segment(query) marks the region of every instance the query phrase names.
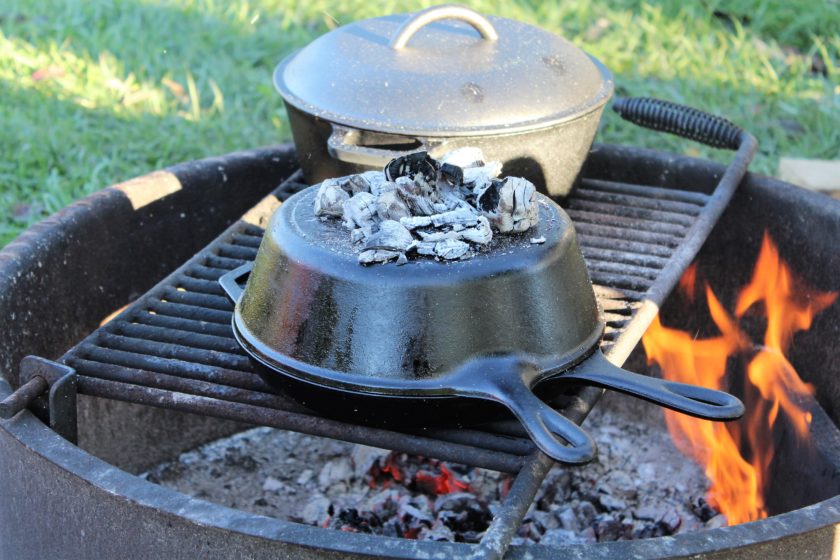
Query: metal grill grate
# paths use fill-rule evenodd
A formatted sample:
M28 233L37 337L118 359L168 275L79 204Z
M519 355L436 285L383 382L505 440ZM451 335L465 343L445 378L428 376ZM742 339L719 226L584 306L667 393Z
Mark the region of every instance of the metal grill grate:
M240 220L219 238L139 300L64 355L59 361L77 370L81 391L96 395L287 428L330 437L347 438L345 424L313 416L303 407L274 391L252 371L249 360L233 338L230 327L232 306L216 281L221 275L255 258L263 233L262 228ZM650 287L660 278L692 225L703 216L703 208L709 196L698 193L586 179L565 204L576 225L581 245L607 325L602 348L608 353L617 340L630 336L629 346L635 346L642 329L628 330ZM480 429L427 431L407 437L388 431L359 426L356 441L511 472L519 470L523 458L535 449L515 424L502 422ZM282 200L304 187L296 175L279 187L274 196ZM273 207L268 204L249 221L265 220Z
M113 319L66 353L59 361L76 370L78 391L89 395L173 409L338 439L518 474L506 501L479 546L488 557L499 557L512 538L552 461L536 449L516 421L502 421L480 426L405 432L355 425L319 417L288 398L271 390L251 369L250 362L233 337L230 326L233 309L216 280L223 274L254 259L264 231L252 223L263 223L276 206L264 201L197 255ZM723 182L710 194L585 178L564 204L573 221L607 326L601 348L616 364L624 361L718 218L735 185ZM601 390L589 387L561 397L553 404L572 420L580 424L601 395ZM281 201L304 187L298 173L283 183L273 195Z

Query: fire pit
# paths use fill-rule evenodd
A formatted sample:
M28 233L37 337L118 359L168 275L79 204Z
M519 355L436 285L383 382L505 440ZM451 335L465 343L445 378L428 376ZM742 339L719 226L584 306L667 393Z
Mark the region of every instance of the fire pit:
M75 557L121 556L222 557L238 554L254 557L319 556L330 550L353 556L464 556L473 552L471 545L414 541L326 531L224 508L155 486L131 475L195 445L244 428L241 424L200 415L204 401L192 399L178 410L155 408L107 398L108 383L92 383L89 372L80 381L78 438L83 451L47 428L29 411L2 423L2 505L0 516L3 553L13 558L60 556L72 550ZM144 191L134 182L101 193L28 232L1 254L0 307L14 323L0 342L4 374L12 386L18 386L17 363L28 353L57 359L114 310L142 294L164 271L174 269L291 172L294 154L285 148L233 155L179 167L143 180L156 188ZM563 547L512 546L509 557L664 557L720 553L777 557L830 554L834 543L834 525L839 521L837 438L831 421L816 407L811 428L816 446L805 474L800 457L785 450L783 433L775 471L780 484L771 485L770 514L779 514L764 521L667 538ZM838 205L770 179L749 176L710 240L701 260L708 278L727 278L715 284L724 299L745 281L764 228L768 227L783 253L810 284L829 290L840 264L830 246L840 230ZM629 148L596 146L584 171L591 184L619 183L630 198L636 184L709 193L724 168L705 162ZM792 358L836 422L837 362L821 340L840 329L840 314L834 306L819 316L811 330L798 339ZM507 451L489 453L468 440L476 434L465 430L458 441L445 441L433 449L427 434L400 438L405 441L365 441L382 447L392 443L445 458L454 449L470 448L472 462L500 470L518 471L529 451L513 449L516 440L498 441ZM207 268L226 266L258 242L259 212L252 212L227 248ZM161 292L149 328L172 322L173 311L197 305L187 287ZM62 404L66 389L53 391L49 423L70 439L75 435ZM601 393L596 390L568 396L563 404L568 415L579 420ZM178 399L178 388L171 385L168 393L140 390L134 401L159 406ZM329 428L293 411L285 417L290 427L330 435ZM538 460L518 476L511 493L538 480L550 464ZM235 398L248 400L256 410L276 403L241 385ZM214 330L212 293L202 300L203 317L186 318ZM507 517L524 513L528 501L502 509L492 525L512 523ZM37 370L48 377L49 363L31 359L22 370L26 376ZM121 352L137 353L124 347L126 334L113 334L106 345ZM641 279L629 274L627 292L647 290ZM214 408L213 415L252 423L256 417L220 412ZM364 429L344 427L343 437L364 439ZM598 274L606 280L615 273L605 257ZM193 286L199 286L209 270L194 267ZM158 366L185 360L183 356L156 357ZM618 341L623 319L620 310L612 320ZM163 372L147 383L176 383ZM207 395L222 390L209 384L202 387ZM805 221L790 220L792 212L809 217ZM46 407L34 405L31 412L42 415ZM107 235L115 231L128 231L126 236ZM591 223L590 232L605 226ZM60 331L44 327L59 323ZM602 256L614 248L599 248Z

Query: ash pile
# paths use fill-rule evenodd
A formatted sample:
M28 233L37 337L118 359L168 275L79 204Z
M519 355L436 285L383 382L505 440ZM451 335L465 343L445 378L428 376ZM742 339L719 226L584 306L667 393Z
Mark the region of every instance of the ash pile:
M190 495L249 512L340 531L378 534L410 539L475 542L481 538L512 487L512 475L369 447L265 428L257 428L212 443L160 465L143 475L146 479ZM638 539L689 532L726 525L726 519L703 500L708 484L701 468L677 452L664 425L661 409L637 400L608 394L587 421L599 447L598 460L583 466L557 466L550 472L519 529L515 544L543 543L556 545Z
M539 214L535 186L525 179L516 177L499 178L503 167L499 162L487 162L480 149L468 147L448 152L439 162L423 151L393 159L382 172L374 171L327 180L320 184L314 202L315 214L325 220L340 220L348 231L362 265L394 261L404 265L411 258L431 258L439 260L464 260L487 248L495 235L526 232L539 222ZM533 243L541 243L543 239L533 239Z

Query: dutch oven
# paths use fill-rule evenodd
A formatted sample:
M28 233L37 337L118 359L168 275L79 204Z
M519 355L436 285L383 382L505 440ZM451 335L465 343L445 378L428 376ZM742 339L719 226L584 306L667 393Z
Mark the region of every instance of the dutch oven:
M354 420L393 416L394 422L422 426L480 418L487 413L486 401L503 404L520 420L537 446L554 459L574 464L594 458L595 442L579 427L551 408L532 392L540 382L589 384L617 390L705 419L732 420L744 413L741 401L726 393L631 373L608 362L598 348L604 326L570 217L549 198L539 194L540 222L526 233L494 237L491 247L466 261L415 260L403 265L360 266L346 229L334 221L323 221L314 215L313 202L317 187L310 187L287 200L272 216L254 262L228 273L219 281L236 305L231 326L237 339L267 382L301 400L306 406ZM531 244L531 237L544 237L544 244Z
M274 71L274 84L284 100L303 172L309 184L370 169L380 169L395 157L422 150L435 157L461 146L478 146L490 160L503 162L506 175L525 177L551 196L564 196L570 191L593 141L605 105L614 91L612 76L603 64L565 39L528 24L497 17L485 17L463 6L443 5L414 14L393 15L355 22L332 30L283 60Z

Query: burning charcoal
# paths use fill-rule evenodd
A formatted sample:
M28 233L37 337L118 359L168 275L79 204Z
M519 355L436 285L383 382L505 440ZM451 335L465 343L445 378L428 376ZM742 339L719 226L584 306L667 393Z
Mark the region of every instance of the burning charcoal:
M477 207L483 212L488 213L495 212L499 206L500 198L500 192L503 182L494 180L476 195Z
M426 522L430 525L434 522L434 518L430 512L422 510L408 502L398 504L399 506L398 515L409 524L416 522Z
M318 476L318 480L319 486L323 489L328 488L338 482L343 482L348 480L352 477L353 471L349 458L345 457L340 457L326 462Z
M437 521L432 524L432 527L423 527L417 536L417 540L426 541L455 542L455 536L453 531L442 522Z
M471 185L473 194L476 194L485 188L490 184L501 174L502 168L502 164L498 162L492 162L482 167L464 168L464 184Z
M635 509L633 512L634 518L639 519L653 521L657 521L663 517L666 513L664 509L653 506L643 506Z
M343 214L345 226L349 229L371 227L375 225L374 217L376 214L376 199L371 193L361 192L346 200L343 204Z
M306 469L300 474L296 480L297 484L302 486L307 484L313 477L314 473L311 469Z
M522 232L537 224L539 219L539 209L535 199L536 187L530 182L522 178L508 177L501 182L495 181L479 195L478 200L479 207L495 228L500 232L504 233L512 231L517 232Z
M557 545L580 544L587 544L587 539L570 530L555 528L546 531L542 536L539 542L544 545Z
M659 520L659 522L667 532L669 535L674 533L678 530L682 523L682 519L678 512L674 508L669 508L665 515Z
M609 511L618 511L626 509L627 505L624 501L618 498L612 496L608 494L603 494L598 497L599 504L606 510Z
M404 252L410 249L414 245L415 241L410 232L402 225L398 222L391 220L381 222L379 231L371 235L366 241L364 247L366 250L373 249L379 249L400 252Z
M342 217L344 212L343 205L351 197L340 185L338 180L334 179L330 179L323 181L315 196L314 211L316 216L329 216Z
M293 493L297 491L296 490L279 480L275 478L271 477L267 477L264 482L262 486L262 490L268 492L289 492Z
M462 168L480 167L485 165L485 157L481 149L474 147L462 147L447 153L442 157L440 161L442 165L450 164Z
M375 514L371 512L360 512L354 508L343 508L329 520L329 528L336 529L346 532L351 532L372 533L381 534L383 526L381 519Z
M591 525L597 516L597 511L593 505L593 504L587 501L581 501L575 509L579 525L583 527Z
M599 516L596 518L594 528L598 542L614 541L621 537L623 532L622 523L610 515L605 514Z
M421 192L417 185L413 180L406 178L399 178L396 182L398 193L409 209L412 215L419 216L427 216L437 213L434 203L429 194Z
M300 515L300 520L305 523L318 526L323 526L330 516L331 504L328 498L320 494L316 494L311 498L302 509Z
M438 513L437 518L462 537L467 542L474 542L470 540L486 529L492 519L490 512L486 505L471 493L463 492L439 496L435 503L435 509Z
M365 227L357 228L352 230L350 235L352 243L358 243L368 238L373 234L375 226L367 226Z
M388 262L395 259L399 260L401 256L404 256L404 253L398 251L394 251L382 249L368 249L359 254L358 258L358 262L365 265L371 264Z
M408 218L412 215L408 206L396 190L392 190L380 194L377 200L377 215L382 220L392 220L399 221L404 218Z
M469 250L469 245L462 241L451 239L446 239L435 244L434 253L441 258L448 260L456 260L466 255Z
M351 461L353 465L353 472L355 477L360 479L367 475L370 470L377 461L382 460L390 453L390 451L378 448L360 444L353 445L351 456Z
M622 498L631 499L635 498L637 494L636 484L629 474L621 470L612 470L607 476L605 480L610 489L608 493Z
M442 163L440 167L440 175L442 179L451 184L456 185L460 185L463 183L464 173L461 167L448 163Z
M550 512L539 510L535 510L528 515L538 527L541 533L543 533L548 530L559 528L560 524L559 520Z
M706 522L719 514L702 496L691 502L690 507L691 511L703 522Z
M430 157L427 152L418 152L393 159L384 168L385 177L390 181L394 181L398 178L403 177L408 177L414 180L418 174L429 184L434 183L437 172L437 162Z
M705 524L705 528L710 529L726 527L729 523L725 515L719 514L709 520Z
M560 523L562 528L574 532L580 531L580 525L576 515L572 508L565 508L555 515Z

